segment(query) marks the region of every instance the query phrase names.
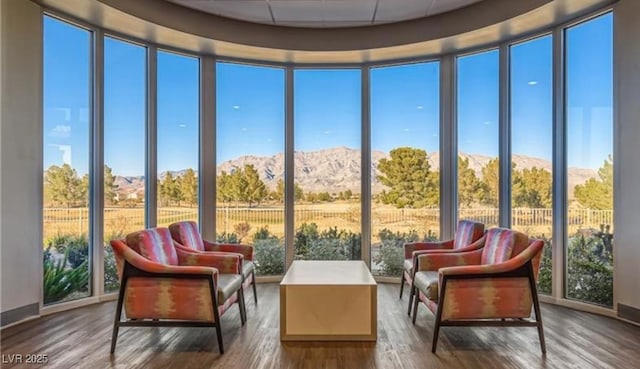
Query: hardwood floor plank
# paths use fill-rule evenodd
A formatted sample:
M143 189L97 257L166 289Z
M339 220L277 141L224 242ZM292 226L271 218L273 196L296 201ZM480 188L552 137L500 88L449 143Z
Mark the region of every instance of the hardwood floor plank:
M277 284L260 284L260 303L256 307L249 292L246 297L248 320L246 326L241 327L238 309L234 307L222 317L225 355L218 355L215 328L121 328L116 353L111 357L109 350L115 302L109 302L76 309L48 316L3 330L0 340L4 362L13 354L47 354L47 365L20 364L3 362L2 368L168 368L254 368L258 369L295 368L374 368L390 369L447 368L599 368L640 368L640 327L609 318L556 306L543 304L542 313L547 341L547 356L541 355L536 328L442 327L437 354L432 354L430 350L434 317L425 307L420 307L415 326L406 314L407 297L400 301L397 296L398 285L381 283L378 287L378 342L279 342L279 289Z

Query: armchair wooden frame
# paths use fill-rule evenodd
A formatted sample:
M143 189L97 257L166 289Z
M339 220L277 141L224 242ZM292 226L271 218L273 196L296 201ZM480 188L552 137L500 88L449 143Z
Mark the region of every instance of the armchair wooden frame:
M218 303L217 290L214 281L214 275L209 273L158 273L145 271L136 267L125 260L123 270L114 321L113 332L110 353L114 354L120 327L154 327L158 326L171 327L215 327L217 336L219 350L220 354L224 353L219 311L218 310ZM125 321L121 321L122 310L128 279L133 277L156 278L189 279L203 279L208 281L212 304L213 308L214 322L198 321L185 321L163 320L154 319L150 320L141 320L133 319ZM237 290L241 322L243 326L246 322L246 316L243 287Z
M497 327L514 326L537 327L542 354L546 354L546 348L540 309L532 261L530 260L516 269L504 272L454 275L442 275L441 288L439 292L439 297L435 320L432 344L432 352L435 353L437 345L440 327L445 326L490 326ZM490 278L494 279L505 278L513 278L524 277L528 279L530 288L535 315L535 321L523 319L479 320L464 320L460 319L450 320L441 320L445 297L446 288L448 280L463 279L481 279ZM419 299L416 295L413 306L413 325L416 322L417 310Z

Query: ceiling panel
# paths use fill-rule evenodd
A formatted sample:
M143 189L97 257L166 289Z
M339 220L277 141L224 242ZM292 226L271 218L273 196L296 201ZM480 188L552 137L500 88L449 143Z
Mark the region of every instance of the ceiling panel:
M400 1L394 0L379 0L375 20L376 23L385 22L392 22L417 18L425 16L428 8L432 1L433 0L404 0Z
M274 0L269 2L277 25L281 22L318 22L322 23L324 20L324 5L322 0L304 0L300 1L284 0Z
M449 11L475 3L483 0L166 0L188 7L205 12L232 18L262 23L274 24L286 26L309 27L338 27L361 26L374 23L387 23L419 18Z
M450 11L467 6L482 0L433 0L428 10L428 16L446 12Z
M331 22L332 25L335 22L345 22L349 21L358 22L365 22L372 23L376 5L376 0L325 0L323 5L324 17L325 22Z
M268 3L264 0L169 0L172 2L198 10L231 18L256 22L274 24L269 10Z

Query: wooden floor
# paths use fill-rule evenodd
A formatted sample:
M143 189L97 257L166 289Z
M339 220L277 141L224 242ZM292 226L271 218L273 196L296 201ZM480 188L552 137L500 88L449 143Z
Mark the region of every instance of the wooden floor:
M3 330L1 339L4 368L34 368L39 366L30 364L15 365L6 363L13 354L47 354L48 358L47 368L270 368L545 368L640 368L640 327L612 319L556 306L543 304L542 312L547 342L547 356L541 355L536 328L484 328L442 327L437 354L430 353L432 329L434 317L424 306L420 306L417 323L414 327L405 313L407 298L398 300L398 285L379 284L378 343L279 343L279 297L277 284L262 284L258 287L259 305L255 307L251 293L247 294L248 323L241 328L237 307L233 308L222 317L225 355L218 355L215 330L203 328L121 328L116 353L111 357L109 350L115 302L108 302L52 315Z

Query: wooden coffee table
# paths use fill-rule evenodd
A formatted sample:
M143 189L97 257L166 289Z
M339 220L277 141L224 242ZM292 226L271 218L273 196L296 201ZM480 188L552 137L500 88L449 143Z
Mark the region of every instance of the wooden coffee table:
M280 284L280 341L375 341L377 337L377 285L365 263L361 261L294 261Z

